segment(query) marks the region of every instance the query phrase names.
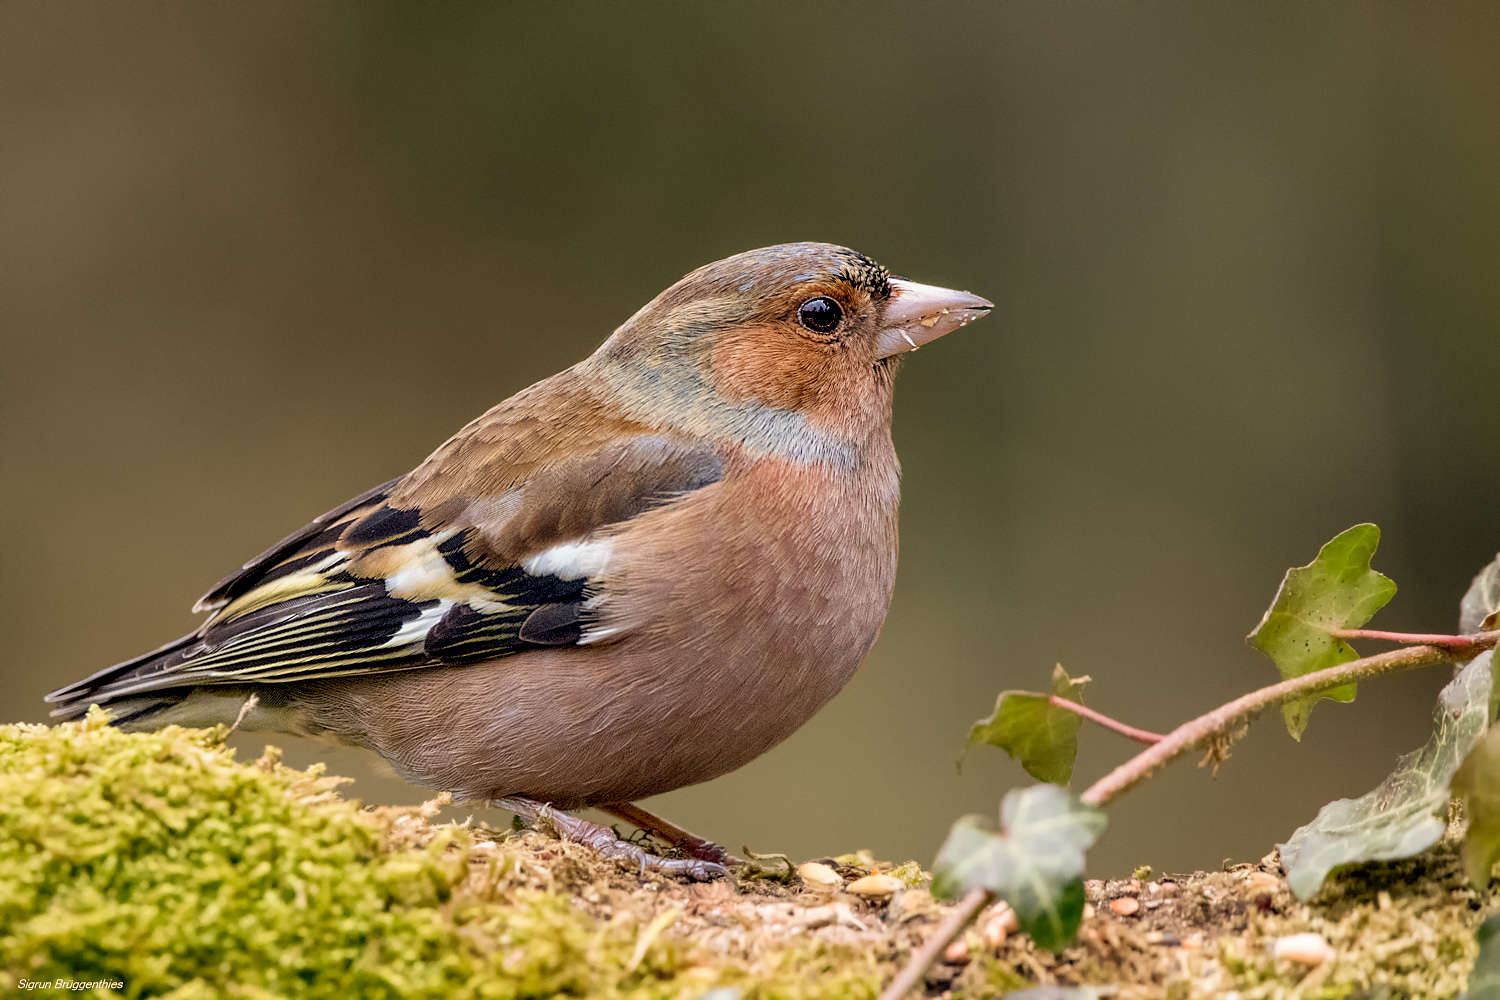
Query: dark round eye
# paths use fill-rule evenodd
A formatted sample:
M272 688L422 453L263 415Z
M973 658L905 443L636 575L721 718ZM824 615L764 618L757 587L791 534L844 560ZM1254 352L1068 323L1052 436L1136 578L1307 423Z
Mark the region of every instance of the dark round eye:
M798 317L803 326L816 333L825 334L832 332L837 328L843 317L842 309L836 301L826 296L817 296L807 300L799 306Z

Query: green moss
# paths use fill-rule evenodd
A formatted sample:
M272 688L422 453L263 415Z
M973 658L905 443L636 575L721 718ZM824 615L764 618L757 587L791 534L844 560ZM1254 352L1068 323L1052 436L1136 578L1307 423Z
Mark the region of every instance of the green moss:
M1477 950L1474 931L1494 907L1495 893L1475 889L1464 876L1454 829L1435 847L1409 860L1355 866L1336 871L1309 905L1297 907L1284 916L1260 918L1239 941L1225 941L1220 958L1237 988L1247 996L1269 998L1294 997L1322 1000L1374 995L1386 989L1396 996L1415 998L1451 998L1463 988ZM1309 972L1271 958L1271 946L1277 936L1308 930L1324 935L1334 949L1334 959Z
M773 882L687 886L623 871L583 848L530 832L485 841L466 828L428 824L431 809L362 809L336 794L337 779L286 768L271 753L251 765L235 762L219 730L121 734L96 712L79 724L0 727L0 995L23 993L22 982L113 980L124 987L97 995L254 998L581 997L694 1000L721 986L744 1000L869 999L943 916L924 889L909 889L890 911L846 897L865 930L835 916L827 898ZM973 1000L994 997L1037 981L1117 983L1125 1000L1219 996L1236 989L1245 1000L1371 996L1450 997L1461 987L1474 952L1473 929L1500 901L1500 886L1480 893L1466 882L1452 835L1417 859L1338 871L1306 905L1277 890L1268 909L1251 900L1239 872L1179 877L1177 890L1131 918L1117 917L1104 903L1124 882L1097 887L1079 944L1059 956L1038 951L1023 934L987 948L978 929L969 931L970 963L931 969L929 984ZM1272 958L1276 938L1306 929L1325 935L1337 956L1311 972ZM890 872L911 886L926 880L918 864L892 868L863 852L836 860ZM1163 942L1191 937L1201 946L1179 949Z
M270 755L251 766L234 761L219 732L169 728L154 734L121 734L97 711L81 722L57 726L0 726L0 992L16 993L24 980L118 980L124 996L360 997L694 997L719 984L739 985L747 997L874 996L882 972L873 958L821 947L785 951L754 972L691 955L665 931L672 914L645 926L627 919L606 923L580 910L570 894L519 887L499 877L513 861L504 851L487 851L488 865L472 864L469 832L448 826L421 847L410 844L411 810L363 810L334 793L335 779L283 767Z
M930 876L916 861L910 861L889 870L888 874L899 879L907 888L927 885L930 880Z

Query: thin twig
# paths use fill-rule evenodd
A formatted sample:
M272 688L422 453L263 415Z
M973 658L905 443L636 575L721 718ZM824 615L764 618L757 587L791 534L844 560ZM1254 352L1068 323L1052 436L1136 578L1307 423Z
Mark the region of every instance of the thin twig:
M1130 726L1080 704L1057 695L1051 695L1050 702L1054 705L1077 714L1134 741L1148 745L1155 744L1166 737Z
M246 698L239 710L236 718L233 724L229 729L226 736L235 732L239 727L247 716L259 703L260 700L257 694L252 694Z
M995 899L995 895L981 888L975 888L960 900L937 929L911 957L907 965L893 980L881 995L880 1000L900 1000L917 985L927 969L947 947L981 911Z
M1086 803L1102 807L1208 737L1228 731L1272 705L1295 697L1316 693L1370 677L1468 658L1500 644L1500 630L1462 637L1446 636L1436 638L1467 640L1463 643L1423 644L1359 659L1295 678L1247 694L1185 724L1163 736L1135 731L1151 740L1152 745L1093 784L1079 797ZM879 1000L901 1000L937 958L977 914L997 897L978 887L963 898L929 940L924 943L881 996ZM1053 702L1118 731L1131 728L1082 709L1079 705L1053 696ZM1363 636L1378 639L1396 633Z
M1160 741L1118 767L1095 783L1080 796L1083 802L1098 806L1105 805L1161 767L1194 747L1208 737L1228 731L1272 705L1300 696L1316 693L1369 677L1462 659L1479 651L1494 648L1500 640L1500 630L1472 635L1473 643L1462 652L1451 646L1418 645L1352 661L1285 681L1247 694L1177 728Z
M1331 635L1340 639L1363 638L1410 644L1421 644L1450 647L1460 651L1467 651L1475 648L1475 635L1418 634L1358 629L1331 630Z

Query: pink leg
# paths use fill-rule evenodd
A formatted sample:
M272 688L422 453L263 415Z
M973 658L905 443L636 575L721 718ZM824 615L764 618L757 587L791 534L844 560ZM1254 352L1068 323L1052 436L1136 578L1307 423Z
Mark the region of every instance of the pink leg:
M514 813L536 826L550 829L562 838L590 848L607 860L623 860L638 864L642 873L649 869L657 872L685 875L697 881L706 881L728 874L723 864L697 858L681 859L662 859L648 853L638 846L619 840L612 830L560 811L547 804L521 797L505 797L493 800L493 805Z
M721 865L743 865L745 861L731 854L721 845L696 835L632 803L621 803L599 807L604 811L666 841L693 858Z

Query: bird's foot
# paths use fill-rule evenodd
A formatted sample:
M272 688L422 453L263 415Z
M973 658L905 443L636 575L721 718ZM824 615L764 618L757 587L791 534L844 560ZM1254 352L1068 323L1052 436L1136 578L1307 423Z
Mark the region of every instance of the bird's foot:
M719 844L691 833L683 828L632 803L622 803L600 807L604 811L661 839L693 858L727 867L747 864L745 860L731 854Z
M696 857L681 859L664 859L651 854L637 845L620 840L613 830L558 810L547 804L520 797L506 797L494 800L493 804L520 816L537 827L549 830L561 838L590 848L607 860L625 861L638 866L641 874L649 870L667 874L684 875L696 881L709 881L717 877L728 877L728 872L724 864Z

